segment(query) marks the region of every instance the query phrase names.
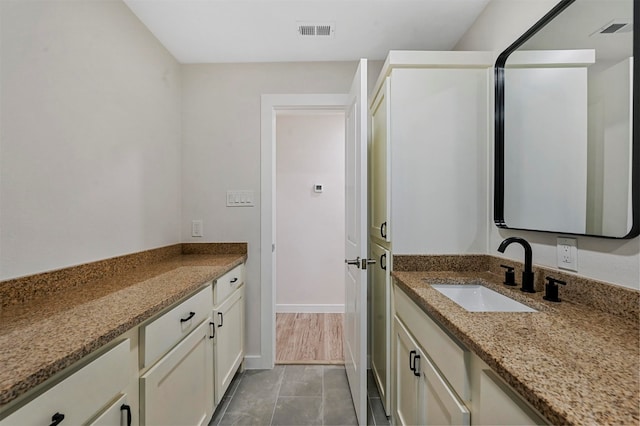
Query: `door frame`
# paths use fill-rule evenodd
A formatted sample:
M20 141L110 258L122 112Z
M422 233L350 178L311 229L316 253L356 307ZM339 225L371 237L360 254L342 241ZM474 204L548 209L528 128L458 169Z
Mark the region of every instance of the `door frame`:
M260 266L261 299L260 303L261 311L261 357L248 359L246 368L265 369L271 369L275 366L276 336L275 263L277 254L272 251L275 243L276 173L275 163L276 157L276 112L286 110L327 110L344 111L349 105L349 94L262 94L261 99L261 172L260 251L261 255Z

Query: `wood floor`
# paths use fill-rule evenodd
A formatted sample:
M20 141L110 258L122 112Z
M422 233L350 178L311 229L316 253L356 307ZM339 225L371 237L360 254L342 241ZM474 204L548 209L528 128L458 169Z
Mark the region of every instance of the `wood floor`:
M339 313L277 313L276 318L276 364L344 364L342 340L343 336L342 324L343 314Z

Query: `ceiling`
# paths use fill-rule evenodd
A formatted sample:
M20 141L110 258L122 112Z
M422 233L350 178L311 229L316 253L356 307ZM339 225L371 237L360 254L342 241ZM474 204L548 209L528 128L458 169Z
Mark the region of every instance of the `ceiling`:
M363 57L372 60L384 60L389 50L451 50L472 24L490 0L291 0L287 1L269 0L123 0L127 5L180 63L331 61L351 61ZM329 23L335 27L332 37L299 37L297 22Z
M525 50L570 49L596 49L596 61L616 63L625 58L633 56L633 10L634 0L577 0L557 16L524 44L520 49ZM599 30L613 22L631 24L619 32L608 34L601 34Z

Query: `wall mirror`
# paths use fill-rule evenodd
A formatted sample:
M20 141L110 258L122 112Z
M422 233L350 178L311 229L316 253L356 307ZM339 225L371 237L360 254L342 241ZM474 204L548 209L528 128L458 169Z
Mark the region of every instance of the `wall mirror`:
M496 61L495 158L494 220L498 227L614 238L631 238L640 234L639 190L640 158L638 139L638 74L633 58L637 56L639 11L634 9L634 0L562 0L552 10L501 54Z

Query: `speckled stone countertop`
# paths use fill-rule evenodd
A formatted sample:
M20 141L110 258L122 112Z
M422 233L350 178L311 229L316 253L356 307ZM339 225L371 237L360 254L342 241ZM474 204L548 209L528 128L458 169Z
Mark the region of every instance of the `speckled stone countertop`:
M33 293L20 303L6 303L0 310L0 408L45 380L171 305L196 292L208 282L217 278L246 260L246 244L244 254L235 249L228 254L181 254L199 252L191 250L193 245L187 245L176 252L175 247L152 261L139 263L120 273L106 274L105 278L99 279L99 272L95 273L94 280L79 286L61 286L54 292ZM205 250L200 253L224 253L226 250ZM96 262L101 269L104 273L105 269Z
M443 325L469 349L475 353L553 424L600 425L607 424L640 425L640 333L638 322L567 300L557 303L543 301L543 292L532 294L521 293L518 287L502 286L502 275L485 271L414 271L393 271L394 282L404 291L426 312ZM537 309L537 313L469 312L430 286L436 283L479 283Z

